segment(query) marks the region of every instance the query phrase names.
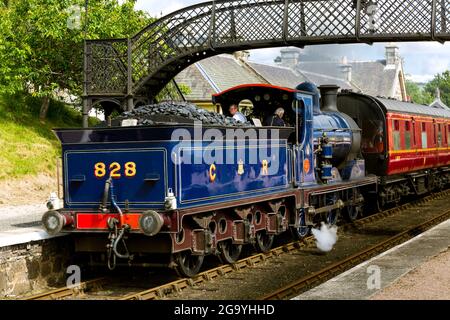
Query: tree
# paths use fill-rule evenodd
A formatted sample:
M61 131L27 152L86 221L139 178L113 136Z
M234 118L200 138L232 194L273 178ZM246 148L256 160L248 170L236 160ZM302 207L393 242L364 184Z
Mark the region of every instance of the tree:
M40 118L44 119L48 110L49 100L56 90L67 90L72 94L79 95L82 91L83 75L82 77L84 29L84 6L85 0L11 0L0 7L0 74L0 92L13 93L22 90L27 90L36 96L42 97L42 102ZM126 0L121 4L116 0L90 0L88 14L89 12L87 34L89 38L119 38L131 36L151 22L152 18L142 11L134 10L135 0Z
M440 74L435 75L434 79L425 85L425 91L431 95L433 97L435 96L436 90L438 87L441 93L441 99L444 104L448 106L450 106L450 71L448 70L444 72Z
M414 82L407 80L406 83L406 91L412 102L419 104L429 105L433 100L433 98L429 93L425 91L421 88Z

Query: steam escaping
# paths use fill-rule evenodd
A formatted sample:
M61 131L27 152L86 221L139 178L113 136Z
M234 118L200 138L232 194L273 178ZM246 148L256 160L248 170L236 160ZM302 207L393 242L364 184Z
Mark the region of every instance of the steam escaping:
M321 226L320 230L315 228L312 229L312 232L316 240L316 245L318 249L324 252L328 252L331 251L333 247L337 240L337 226L333 226L330 228L323 222L321 222Z

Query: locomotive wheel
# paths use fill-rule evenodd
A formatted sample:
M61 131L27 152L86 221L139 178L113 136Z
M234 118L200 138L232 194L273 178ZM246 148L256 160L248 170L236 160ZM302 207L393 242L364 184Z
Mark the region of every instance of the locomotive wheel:
M326 223L330 225L334 225L337 223L339 215L340 215L341 209L339 209L329 210L326 216ZM333 194L331 194L326 196L326 204L329 205L335 204L338 200L338 199L337 195Z
M331 210L327 215L327 216L326 220L327 224L331 225L335 225L337 223L338 217L340 214L341 209L334 209L336 210Z
M291 232L292 232L295 239L300 240L304 238L309 235L311 230L311 226L307 226L305 222L305 219L304 214L301 214L299 218L300 222L300 226L298 228L294 227L291 228Z
M204 255L194 255L188 250L184 251L175 254L175 261L177 265L176 270L179 275L185 277L192 277L196 275L199 271L202 265L204 259Z
M295 238L293 239L300 240L304 238L310 234L311 228L310 226L301 226L297 228L293 227L292 226L291 231L294 237Z
M361 206L357 206L348 206L345 211L345 218L350 222L352 222L358 219L362 210Z
M266 253L270 250L273 244L274 239L274 235L270 235L265 231L261 231L256 234L256 241L255 246L256 244L256 249L260 252Z
M363 206L362 202L354 205L348 205L344 210L344 215L347 221L352 222L356 220L360 217L362 216L363 210ZM361 195L360 191L356 189L352 189L354 190L347 190L346 199L348 201L355 200L364 199Z
M219 243L219 248L221 252L221 253L220 257L223 263L227 263L229 264L233 263L237 261L242 251L242 245L240 245L232 244L232 240L226 240Z

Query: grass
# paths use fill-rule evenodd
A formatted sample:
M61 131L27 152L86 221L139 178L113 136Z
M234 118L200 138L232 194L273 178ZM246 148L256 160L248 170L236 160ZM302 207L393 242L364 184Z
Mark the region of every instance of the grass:
M41 99L22 94L12 95L0 97L0 180L5 180L40 174L55 175L56 169L56 160L60 155L60 146L59 142L53 133L51 128L60 127L79 127L81 123L81 113L61 102L51 100L47 119L44 124L39 121L39 111L41 103Z

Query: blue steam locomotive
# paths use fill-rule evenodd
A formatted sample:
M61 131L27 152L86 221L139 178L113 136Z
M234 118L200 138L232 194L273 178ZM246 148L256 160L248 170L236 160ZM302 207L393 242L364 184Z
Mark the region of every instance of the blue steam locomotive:
M193 123L159 123L149 126L123 126L81 129L54 129L62 145L64 204L63 209L47 211L43 217L43 225L49 234L72 233L76 251L86 253L104 260L111 269L122 260L130 264L161 263L161 257L167 257L164 263L174 267L183 276L193 276L198 272L206 255L213 254L219 256L225 264L238 260L243 245L250 244L263 253L271 248L275 236L290 230L297 237L304 237L313 225L324 221L334 225L341 213L352 221L360 215L365 199L376 192L378 177L366 174L365 162L360 153L361 130L351 117L337 110L337 86L320 86L320 92L312 83L302 83L295 89L260 84L237 86L213 96L213 102L224 106L245 100L253 104L251 117L262 119L272 114L277 107L284 106L287 127L267 127L254 120L255 125L234 127Z

